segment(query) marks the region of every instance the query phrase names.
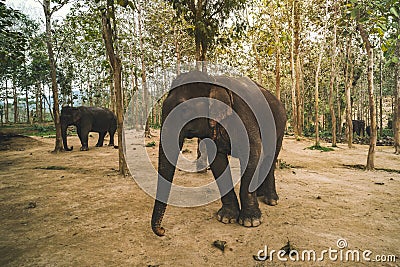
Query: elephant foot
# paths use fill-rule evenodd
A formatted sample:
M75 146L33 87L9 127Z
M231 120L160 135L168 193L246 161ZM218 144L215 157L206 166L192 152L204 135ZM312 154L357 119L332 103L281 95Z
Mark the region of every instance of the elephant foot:
M96 144L96 147L102 147L104 145L102 144Z
M239 215L239 209L225 206L224 206L218 211L217 216L218 221L219 221L225 224L232 223L236 223Z
M244 210L242 209L240 213L238 223L246 227L255 227L259 226L262 222L261 216L261 212L259 208L254 208L250 209L246 209Z
M109 143L108 146L114 146L114 143Z
M80 151L87 151L90 149L86 146L82 146L80 149Z
M263 202L270 206L275 206L279 203L277 202L279 198L277 194L275 193L266 193L265 195L264 190L260 189L257 189L257 197L263 196Z
M271 206L276 206L278 204L277 199L275 199L264 197L263 201L268 205Z

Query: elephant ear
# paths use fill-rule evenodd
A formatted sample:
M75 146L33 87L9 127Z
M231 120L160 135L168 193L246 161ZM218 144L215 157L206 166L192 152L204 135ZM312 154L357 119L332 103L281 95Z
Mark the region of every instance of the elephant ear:
M77 122L81 119L82 111L80 108L72 107L71 109L71 113L73 122Z
M223 120L229 116L232 115L233 101L233 97L231 91L227 89L213 85L210 90L210 96L209 94L210 99L215 99L220 101L224 103L225 105L218 104L212 103L215 101L210 101L209 108L209 116L210 114L209 124L212 128L216 127L217 123Z

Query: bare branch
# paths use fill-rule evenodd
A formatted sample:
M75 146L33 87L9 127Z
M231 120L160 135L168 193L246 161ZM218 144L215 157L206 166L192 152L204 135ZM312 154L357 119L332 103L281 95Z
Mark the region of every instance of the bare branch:
M51 10L50 14L51 16L56 12L59 10L71 0L64 0L57 6L56 6Z

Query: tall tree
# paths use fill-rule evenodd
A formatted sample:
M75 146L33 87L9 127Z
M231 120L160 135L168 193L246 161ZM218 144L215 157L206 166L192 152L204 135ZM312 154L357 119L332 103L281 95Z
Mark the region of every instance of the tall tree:
M369 35L366 31L361 23L358 23L357 27L359 31L361 36L367 53L368 59L367 79L368 81L368 92L370 115L371 129L369 150L367 159L367 163L366 168L369 170L373 170L375 167L374 158L375 160L375 152L377 137L376 112L374 92L374 74L373 76L374 70L374 56L373 49L371 43L369 39Z
M51 79L53 99L53 110L54 122L56 130L56 136L54 152L58 153L63 150L62 140L62 136L60 119L59 100L57 80L56 61L54 54L53 41L51 23L51 18L53 14L64 6L69 0L65 0L57 2L55 6L51 7L51 0L43 0L42 4L44 12L45 17L46 33L46 42L48 53L50 68Z
M115 15L115 8L113 0L107 0L107 5L102 11L102 28L103 38L105 43L106 51L108 59L113 71L114 89L116 100L117 126L118 124L118 138L119 160L119 174L125 175L128 171L128 170L124 154L124 147L123 124L123 115L124 111L123 102L121 82L122 74L122 66L118 46L117 23Z
M336 12L338 4L336 2L334 5L333 24L334 22L333 29L332 47L331 58L330 82L329 87L329 106L331 118L331 123L332 127L331 131L332 135L332 146L335 147L337 146L336 141L336 119L334 103L334 84L336 77L336 50L337 46L336 43L337 33Z
M302 117L301 92L300 88L301 80L301 74L300 43L300 30L301 20L300 16L301 8L301 4L302 2L298 0L294 0L293 7L293 40L293 66L292 72L294 68L294 78L293 82L294 82L296 109L295 116L296 123L295 132L297 136L302 136Z
M396 42L396 57L397 59L395 64L396 66L395 73L395 77L396 85L394 88L395 105L394 114L394 138L395 154L399 155L400 153L400 34ZM400 17L398 13L396 11L397 15L397 32L399 35L400 31Z
M352 60L353 60L352 55L352 34L348 33L346 40L346 45L345 68L345 72L344 70L345 78L345 83L344 81L345 86L346 114L346 138L349 148L353 148L353 132L352 113L351 94L353 82L354 74L354 66Z

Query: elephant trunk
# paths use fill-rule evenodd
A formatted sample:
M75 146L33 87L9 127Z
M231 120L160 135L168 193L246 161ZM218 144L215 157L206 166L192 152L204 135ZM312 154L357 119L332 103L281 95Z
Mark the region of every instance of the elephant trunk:
M154 233L159 236L164 236L165 230L161 225L165 212L167 205L168 200L171 189L173 178L176 167L176 163L179 155L179 151L175 148L170 147L170 144L164 144L164 148L160 141L159 148L159 153L158 176L157 193L152 215L151 226ZM169 154L168 160L165 154L164 149L170 151L174 152ZM183 137L178 144L180 145L179 149L181 149L183 142Z
M73 150L73 146L70 147L72 148L68 148L67 143L67 125L62 124L61 126L62 130L61 128L62 134L62 138L65 152L66 151L71 151Z
M166 208L167 204L157 200L155 200L155 201L152 218L151 222L151 226L154 233L158 236L164 236L165 234L165 230L161 225L162 221Z

